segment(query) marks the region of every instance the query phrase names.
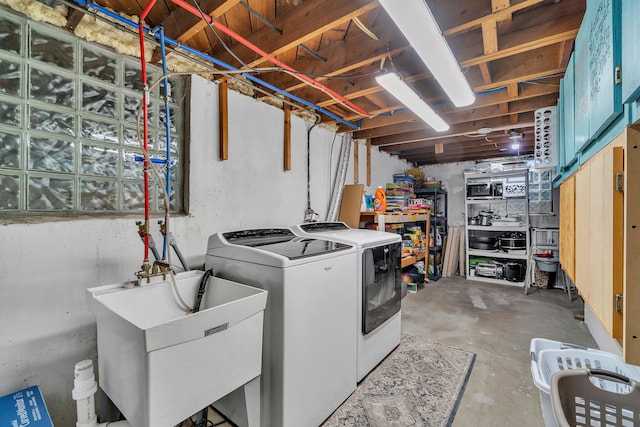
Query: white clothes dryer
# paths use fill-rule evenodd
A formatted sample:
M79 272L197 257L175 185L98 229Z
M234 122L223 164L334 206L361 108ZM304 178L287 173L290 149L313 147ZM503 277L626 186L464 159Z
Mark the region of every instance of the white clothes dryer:
M318 238L354 245L358 250L357 280L354 284L358 291L357 314L357 382L361 380L395 348L399 345L401 338L401 260L402 248L400 235L386 232L364 229L354 229L341 222L319 222L296 225L291 229L299 236Z
M264 317L263 352L261 383L261 427L314 427L320 425L356 388L356 319L353 314L357 299L357 291L353 284L357 279L357 253L354 246L333 241L299 237L287 229L259 229L219 233L209 238L205 265L207 269L213 268L214 275L269 291ZM213 405L238 425L245 425L244 412L244 397L240 389Z

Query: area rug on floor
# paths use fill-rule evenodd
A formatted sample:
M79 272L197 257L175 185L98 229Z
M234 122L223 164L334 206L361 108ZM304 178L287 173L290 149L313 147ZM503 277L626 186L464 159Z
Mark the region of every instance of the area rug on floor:
M403 335L400 345L358 385L357 390L323 423L321 427L342 427L347 426L360 427L451 426L475 360L475 354L457 348L428 341L409 335Z

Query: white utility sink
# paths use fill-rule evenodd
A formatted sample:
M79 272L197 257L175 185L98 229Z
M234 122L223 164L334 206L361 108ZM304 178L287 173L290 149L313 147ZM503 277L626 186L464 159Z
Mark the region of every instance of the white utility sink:
M173 426L232 391L258 377L261 372L263 317L268 291L211 276L202 300L201 311L187 315L177 303L170 279L141 287L131 287L125 283L87 289L88 305L97 318L99 385L134 427L154 427ZM191 271L175 275L177 287L182 298L189 304L193 304L203 271Z

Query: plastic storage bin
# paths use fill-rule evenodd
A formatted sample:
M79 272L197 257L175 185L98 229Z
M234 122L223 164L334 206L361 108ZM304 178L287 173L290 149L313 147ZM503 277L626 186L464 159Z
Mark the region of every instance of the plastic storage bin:
M552 407L559 427L596 426L605 426L618 427L637 426L640 419L640 384L630 378L608 371L593 369L576 369L558 372L551 378L551 391ZM620 392L603 389L594 385L594 381L615 384L614 388L627 391Z
M585 368L593 368L604 369L636 379L640 378L640 368L625 364L622 358L612 353L573 344L538 338L534 338L531 342L530 348L531 368L534 383L539 391L544 422L546 427L557 427L553 412L550 394L551 377L555 373L561 371Z

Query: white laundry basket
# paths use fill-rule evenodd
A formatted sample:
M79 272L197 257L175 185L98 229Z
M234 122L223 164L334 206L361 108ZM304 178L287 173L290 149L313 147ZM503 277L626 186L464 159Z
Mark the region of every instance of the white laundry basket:
M550 395L551 378L554 373L565 370L588 368L603 369L621 374L634 379L640 379L640 368L625 363L621 357L611 353L591 348L539 338L534 338L531 342L530 348L531 368L534 383L539 390L541 404L545 427L557 427L553 412ZM603 380L597 385L603 389L618 390L619 384Z

